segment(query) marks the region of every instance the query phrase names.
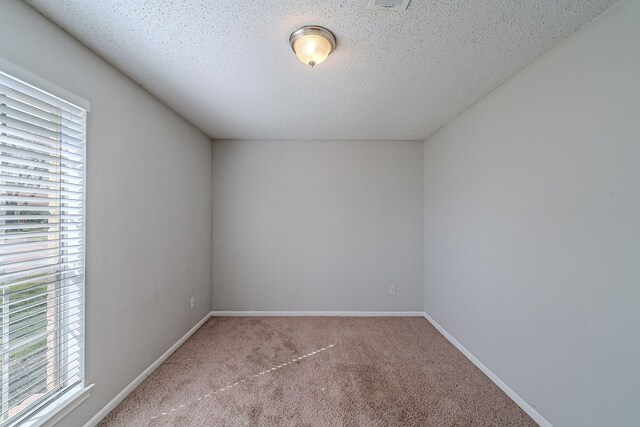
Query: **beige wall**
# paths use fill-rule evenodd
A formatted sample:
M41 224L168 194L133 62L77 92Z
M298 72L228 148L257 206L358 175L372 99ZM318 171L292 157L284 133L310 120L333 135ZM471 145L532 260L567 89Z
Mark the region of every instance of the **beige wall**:
M390 311L423 310L422 174L422 142L358 141L215 141L213 166L214 184L213 218L214 236L213 265L213 307L217 310L247 310ZM397 295L388 296L388 285L397 285Z
M95 385L90 397L61 422L61 426L81 426L100 410L127 385L210 311L211 286L211 143L207 137L37 12L19 0L0 1L0 56L90 101L92 109L88 116L87 152L86 381ZM196 296L196 309L189 310L190 296Z
M640 2L627 0L617 3L580 31L425 141L425 311L552 424L559 426L633 426L640 420L640 229L640 22Z

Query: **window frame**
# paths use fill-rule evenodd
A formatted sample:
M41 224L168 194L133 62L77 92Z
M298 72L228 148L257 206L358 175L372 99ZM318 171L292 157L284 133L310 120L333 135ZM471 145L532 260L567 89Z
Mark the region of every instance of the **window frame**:
M29 427L52 426L90 396L94 384L86 385L86 288L86 248L87 242L86 219L87 193L86 189L87 179L87 150L88 114L85 120L85 143L82 151L84 167L82 179L83 190L82 194L83 206L82 210L83 220L83 237L84 243L82 253L82 257L84 265L84 283L81 301L83 309L80 321L79 321L82 334L80 354L82 359L80 383L61 394L34 402L24 409L24 413L7 423L4 427ZM0 56L0 71L18 80L35 89L46 93L84 110L89 113L91 108L90 102L83 98L34 73Z

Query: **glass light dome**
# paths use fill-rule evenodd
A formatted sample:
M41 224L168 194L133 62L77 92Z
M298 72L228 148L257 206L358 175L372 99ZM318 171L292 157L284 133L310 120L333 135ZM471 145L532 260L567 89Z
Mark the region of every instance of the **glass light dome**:
M312 67L323 62L335 47L336 43L335 38L332 33L323 27L315 26L305 26L293 32L289 38L290 44L293 50L300 61Z

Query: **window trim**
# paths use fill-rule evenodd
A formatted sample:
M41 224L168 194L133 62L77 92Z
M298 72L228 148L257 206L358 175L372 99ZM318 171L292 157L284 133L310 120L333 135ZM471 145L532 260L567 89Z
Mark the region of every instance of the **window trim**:
M89 397L94 384L86 386L81 384L72 388L59 397L48 405L41 405L26 413L21 417L11 423L6 427L46 427L53 426L83 402Z
M82 253L84 265L85 282L82 297L83 314L81 321L81 327L83 334L81 356L83 361L81 382L47 403L48 399L35 405L21 416L9 423L6 427L46 427L54 425L89 397L94 384L85 385L86 373L86 209L87 193L86 189L87 151L86 139L89 125L85 125L85 143L83 149L84 171L82 180L83 188L84 247ZM51 95L88 112L90 111L91 103L87 100L40 76L0 56L0 71L9 75L19 80L38 91L45 92Z

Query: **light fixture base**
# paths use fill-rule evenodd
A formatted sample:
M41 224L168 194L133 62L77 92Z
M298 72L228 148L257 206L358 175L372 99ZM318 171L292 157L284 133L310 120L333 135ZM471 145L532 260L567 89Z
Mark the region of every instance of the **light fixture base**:
M309 35L317 35L325 38L329 41L331 45L332 51L335 50L336 44L336 39L332 32L325 28L320 26L314 25L307 25L309 26L304 26L292 32L289 38L289 42L292 49L295 53L294 45L297 40L304 36Z

